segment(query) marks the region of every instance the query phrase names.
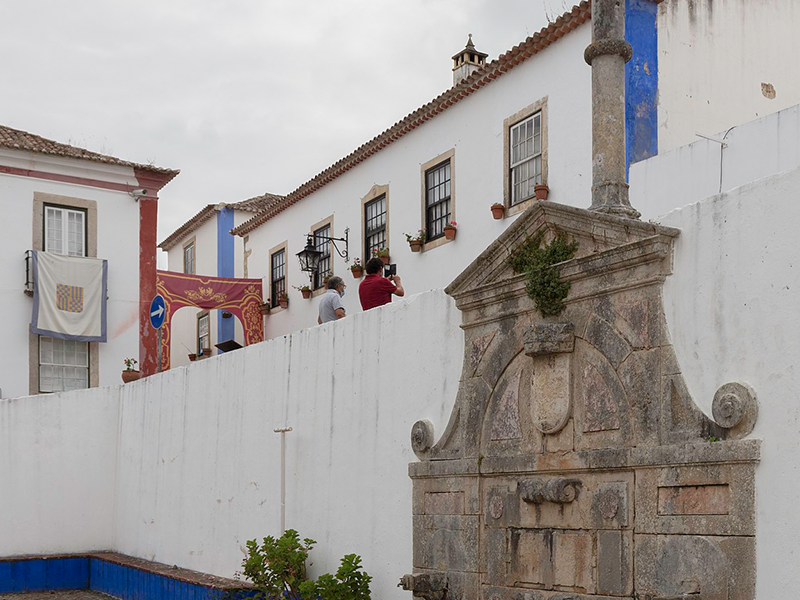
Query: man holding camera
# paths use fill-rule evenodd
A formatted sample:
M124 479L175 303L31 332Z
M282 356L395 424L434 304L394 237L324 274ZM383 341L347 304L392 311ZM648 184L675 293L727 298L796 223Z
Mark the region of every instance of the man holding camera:
M400 297L404 296L404 290L399 276L392 272L387 278L382 275L384 264L380 258L371 258L365 265L367 275L359 285L359 294L362 310L368 310L375 307L390 303L393 295ZM387 270L394 271L392 268Z

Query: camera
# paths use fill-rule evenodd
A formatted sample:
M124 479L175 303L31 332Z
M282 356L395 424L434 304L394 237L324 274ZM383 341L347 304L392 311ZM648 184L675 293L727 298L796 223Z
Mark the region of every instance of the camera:
M396 264L390 264L384 267L384 277L388 277L387 278L391 276L396 275L397 271Z

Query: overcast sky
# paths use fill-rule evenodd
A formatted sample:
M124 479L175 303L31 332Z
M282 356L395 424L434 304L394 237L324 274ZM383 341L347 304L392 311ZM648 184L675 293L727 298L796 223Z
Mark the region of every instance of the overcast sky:
M286 194L452 85L451 56L463 47L470 32L478 49L496 58L578 2L568 0L215 0L0 0L0 124L136 162L181 169L181 174L160 193L159 242L207 203L235 202L267 192Z

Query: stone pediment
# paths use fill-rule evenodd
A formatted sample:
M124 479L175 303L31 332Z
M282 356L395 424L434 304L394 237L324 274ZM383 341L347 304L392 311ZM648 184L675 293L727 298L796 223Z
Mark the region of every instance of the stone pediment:
M722 385L713 400L713 418L699 409L689 394L670 341L662 303L662 283L671 272L673 244L679 230L541 201L525 212L447 288L461 311L465 340L464 361L458 395L446 429L438 439L429 421L417 421L412 431L412 446L420 461L408 467L414 483L414 574L404 577L404 586L420 598L458 600L547 600L625 598L700 598L712 600L752 600L754 596L754 478L760 441L747 439L758 417L755 393L743 382ZM543 318L525 289L525 276L512 273L507 258L520 243L543 230L546 242L561 233L579 244L576 257L560 264L559 278L571 284L561 314Z
M446 288L446 292L455 298L458 304L470 296L480 296L485 289L501 289L505 285L519 287L523 277L514 273L507 262L509 255L528 237L545 230L544 241L548 242L561 232L579 243L574 265L586 265L584 271L598 265L590 259L613 249L617 250L613 257L604 256L604 262L614 257L620 261L628 261L636 255L642 255L642 247L665 254L672 239L679 235L678 229L592 212L587 210L541 200L524 212Z

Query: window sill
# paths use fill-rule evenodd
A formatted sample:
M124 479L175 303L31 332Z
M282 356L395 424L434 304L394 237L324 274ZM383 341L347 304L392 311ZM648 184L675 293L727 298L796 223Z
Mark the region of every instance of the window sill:
M447 239L444 235L434 240L426 242L423 246L422 250L425 252L432 250L441 246L448 243L455 241L455 239L451 240Z
M271 316L287 310L279 306L278 306L271 308L270 312L263 316Z
M327 288L325 287L320 287L320 288L313 290L312 291L311 297L312 299L322 295L327 292Z
M506 209L504 217L509 217L517 214L526 210L538 202L538 201L535 195L529 198Z

